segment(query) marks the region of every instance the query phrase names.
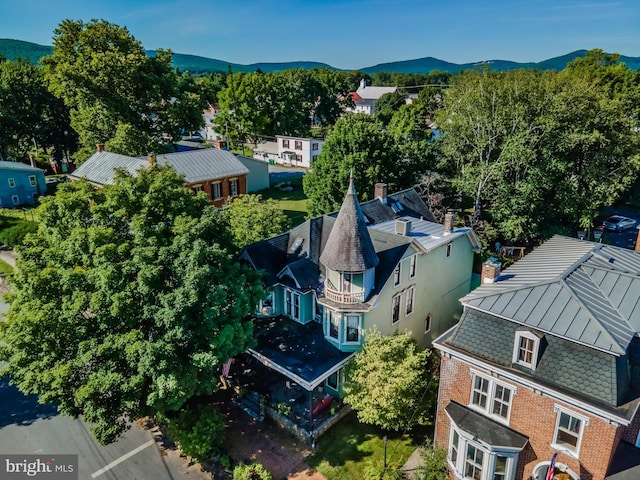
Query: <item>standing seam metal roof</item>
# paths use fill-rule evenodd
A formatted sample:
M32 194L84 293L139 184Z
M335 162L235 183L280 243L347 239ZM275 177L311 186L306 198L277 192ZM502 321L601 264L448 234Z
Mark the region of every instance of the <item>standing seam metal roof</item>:
M461 299L462 303L476 309L582 344L619 355L624 354L631 340L640 329L640 254L622 248L602 245L561 236L555 236L523 259L503 271L497 282L483 285Z

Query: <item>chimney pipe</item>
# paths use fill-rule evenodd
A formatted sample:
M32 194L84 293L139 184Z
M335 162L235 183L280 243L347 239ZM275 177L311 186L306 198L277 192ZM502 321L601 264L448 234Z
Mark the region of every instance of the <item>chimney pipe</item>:
M36 167L36 163L33 155L31 153L29 156L30 164L32 167Z
M500 275L501 271L501 265L496 258L490 257L482 264L481 281L482 284L488 284L493 283L497 280Z
M387 204L387 184L383 183L376 183L374 187L374 198L376 198L380 200L383 204Z
M454 229L455 218L455 214L453 211L449 210L445 215L444 220L444 234L447 235L451 233Z
M148 165L154 165L156 162L156 158L154 153L149 153L148 156Z
M104 147L104 143L100 143L98 144L97 145L97 152L104 152L105 148Z

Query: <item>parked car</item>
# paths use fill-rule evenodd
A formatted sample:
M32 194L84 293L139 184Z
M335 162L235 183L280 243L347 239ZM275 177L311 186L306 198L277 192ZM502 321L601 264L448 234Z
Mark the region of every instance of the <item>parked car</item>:
M614 215L606 219L603 224L604 228L611 231L620 232L625 230L634 228L636 225L636 221L630 218L618 215Z

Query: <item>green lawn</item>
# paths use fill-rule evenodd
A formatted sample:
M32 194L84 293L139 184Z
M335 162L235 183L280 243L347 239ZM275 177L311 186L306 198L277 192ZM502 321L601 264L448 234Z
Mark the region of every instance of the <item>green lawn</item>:
M302 186L302 179L299 177L291 181L292 191L284 191L279 189L274 186L266 190L259 192L264 199L272 199L276 201L278 205L284 212L290 220L292 227L300 224L305 221L307 212L306 206L307 202L307 198L304 193Z
M14 272L14 268L10 265L2 260L0 260L0 274L13 274Z
M329 480L349 480L362 478L364 472L371 464L381 468L384 463L384 432L372 426L360 424L357 419L355 413L350 413L320 438L316 450L313 455L307 458L307 464L321 473ZM427 434L426 430L421 436L390 432L386 432L388 438L387 447L387 467L400 468L414 451L417 445L421 444Z

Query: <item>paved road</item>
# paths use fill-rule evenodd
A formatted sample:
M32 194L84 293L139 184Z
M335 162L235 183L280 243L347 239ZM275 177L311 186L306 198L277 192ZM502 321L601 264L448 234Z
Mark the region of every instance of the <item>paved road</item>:
M85 423L59 414L54 406L38 404L36 396L24 396L16 387L9 385L7 378L1 378L0 383L0 452L7 454L78 454L79 479L116 480L174 480L186 478L201 480L212 478L207 474L200 472L198 467L190 467L174 452L161 452L152 431L144 430L135 425L115 443L105 446L100 445L94 440Z

